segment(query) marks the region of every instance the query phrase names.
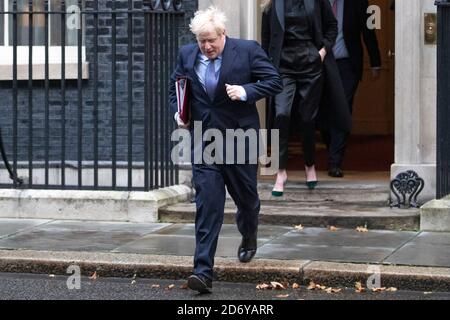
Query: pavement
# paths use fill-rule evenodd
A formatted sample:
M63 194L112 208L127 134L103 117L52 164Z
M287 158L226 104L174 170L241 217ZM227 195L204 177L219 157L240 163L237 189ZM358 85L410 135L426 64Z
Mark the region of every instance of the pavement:
M329 286L354 287L356 281L374 281L383 287L395 287L401 290L450 291L450 233L438 233L414 231L370 230L365 232L349 229L305 228L300 230L290 226L260 225L257 256L250 264L242 264L237 261L236 254L241 238L235 226L228 223L222 227L216 257L216 281L261 283L267 281L289 281L307 285L310 281ZM52 274L67 275L67 268L71 265L78 265L84 275L91 275L95 272L102 277L132 277L174 279L184 279L191 274L195 241L193 224L159 223L154 224L55 220L9 219L0 219L0 272Z

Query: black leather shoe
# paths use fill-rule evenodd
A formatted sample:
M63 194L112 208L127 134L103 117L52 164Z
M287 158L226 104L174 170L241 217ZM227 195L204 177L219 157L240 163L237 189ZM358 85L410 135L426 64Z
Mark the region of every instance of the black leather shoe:
M212 281L201 276L197 275L192 275L188 278L188 282L187 284L189 289L196 291L203 294L207 293L211 293L212 289Z
M328 174L330 177L339 178L343 178L344 176L343 172L342 171L339 167L333 167L329 169Z
M255 255L257 250L257 237L247 239L243 238L238 250L238 255L239 261L243 263L247 263L251 261Z

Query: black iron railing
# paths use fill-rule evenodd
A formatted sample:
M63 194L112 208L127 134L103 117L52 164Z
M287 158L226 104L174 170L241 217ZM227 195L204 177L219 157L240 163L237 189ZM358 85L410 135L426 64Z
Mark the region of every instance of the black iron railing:
M170 135L174 128L174 121L169 117L168 94L168 84L170 73L176 62L179 29L183 23L184 17L180 1L134 1L130 0L102 1L60 1L60 8L51 8L51 1L43 1L43 8L36 8L36 2L29 0L27 9L23 7L23 1L12 1L12 7L0 8L0 17L10 22L3 24L13 30L3 30L10 35L8 44L5 39L4 45L12 49L12 81L1 81L0 96L7 94L9 101L2 112L0 121L4 142L5 156L12 160L10 167L12 172L1 178L0 187L95 190L150 190L178 184L178 169L170 160L171 148ZM41 79L37 75L33 52L37 47L36 21L43 22L44 36L39 45L44 47ZM24 52L28 52L28 74L24 80L19 59ZM72 71L69 72L68 49L76 53L76 61L72 61ZM55 47L59 52L60 58L59 64L52 62ZM76 34L66 26L76 19ZM24 32L24 26L28 26L28 39L17 31ZM49 35L58 34L58 46ZM57 16L59 24L53 22Z

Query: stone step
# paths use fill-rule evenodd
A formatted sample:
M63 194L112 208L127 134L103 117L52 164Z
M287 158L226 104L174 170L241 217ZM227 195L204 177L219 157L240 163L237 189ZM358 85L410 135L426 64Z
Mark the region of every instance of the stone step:
M317 189L313 190L309 190L304 183L296 182L287 184L285 190L284 197L273 197L271 193L274 184L264 183L257 185L262 203L285 202L323 201L324 202L328 201L371 204L381 206L387 206L390 198L390 189L386 182L360 183L356 182L334 182L326 181L319 184Z
M403 210L365 204L349 203L343 203L331 201L309 201L284 202L280 202L273 204L263 204L261 210L259 220L261 224L272 225L291 226L302 225L306 227L324 227L333 226L341 228L355 228L359 226L367 226L367 228L374 230L418 230L420 222L420 215L418 209ZM162 222L179 223L194 223L196 209L194 203L182 203L175 205L164 207L159 209L159 219ZM227 201L226 204L224 222L231 224L235 222L236 207L232 201Z

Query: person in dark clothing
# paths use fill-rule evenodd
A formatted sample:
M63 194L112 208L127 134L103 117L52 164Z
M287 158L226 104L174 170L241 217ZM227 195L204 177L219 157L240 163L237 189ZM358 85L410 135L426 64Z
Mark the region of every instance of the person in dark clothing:
M181 77L188 78L190 85L191 123L201 124L205 132L201 132L202 138L209 131L214 130L226 136L224 144L233 146L232 151L240 144L234 140L234 136L228 137L224 132L237 130L258 132L260 127L259 118L255 101L280 93L282 89L281 78L264 51L256 41L234 39L226 36L226 15L213 6L206 10L197 12L190 25L191 31L196 37L197 43L184 46L180 49L176 68L172 75L169 90L171 110L180 128L191 128L191 135L195 136L194 128L182 120L177 112L177 100L175 82ZM214 260L220 231L223 223L226 192L227 190L237 206L236 222L243 239L236 253L240 262L247 263L253 259L257 250L258 217L260 209L260 201L257 188L258 165L252 163L253 157L249 151L250 147L246 142L244 152L245 160L242 164L230 162L224 153L222 160L227 159L226 163L219 161L193 161L193 180L196 192L196 217L195 221L196 239L196 247L194 259L194 274L188 278L188 288L203 293L209 293L212 287ZM201 141L194 141L192 145L192 154L196 153L199 148L202 155L212 144Z
M310 189L314 189L318 183L315 168L315 136L316 118L318 114L321 97L325 86L337 103L336 117L342 118L343 130L349 130L351 123L348 113L342 85L333 55L332 49L338 32L337 22L328 0L273 0L267 2L264 7L262 25L262 46L266 51L281 74L284 86L284 91L271 100L268 110L269 126L273 129L278 129L280 134L280 152L279 169L276 182L272 192L273 196L282 196L287 178L287 170L289 131L292 111L297 112L301 118L302 143L305 162L306 184ZM297 105L293 106L295 96L299 97Z
M350 113L353 113L353 103L354 97L363 74L363 53L364 51L361 39L362 38L369 54L372 71L372 77L374 80L380 77L381 61L379 49L375 31L367 26L367 22L369 18L368 9L369 4L367 0L329 0L338 21L338 27L339 33L333 51L338 67L344 88ZM339 178L343 177L342 164L349 134L349 132L343 132L337 125L333 113L328 105L334 103L331 99L327 99L324 107L325 119L326 124L322 133L325 142L328 148L328 172L329 176Z

